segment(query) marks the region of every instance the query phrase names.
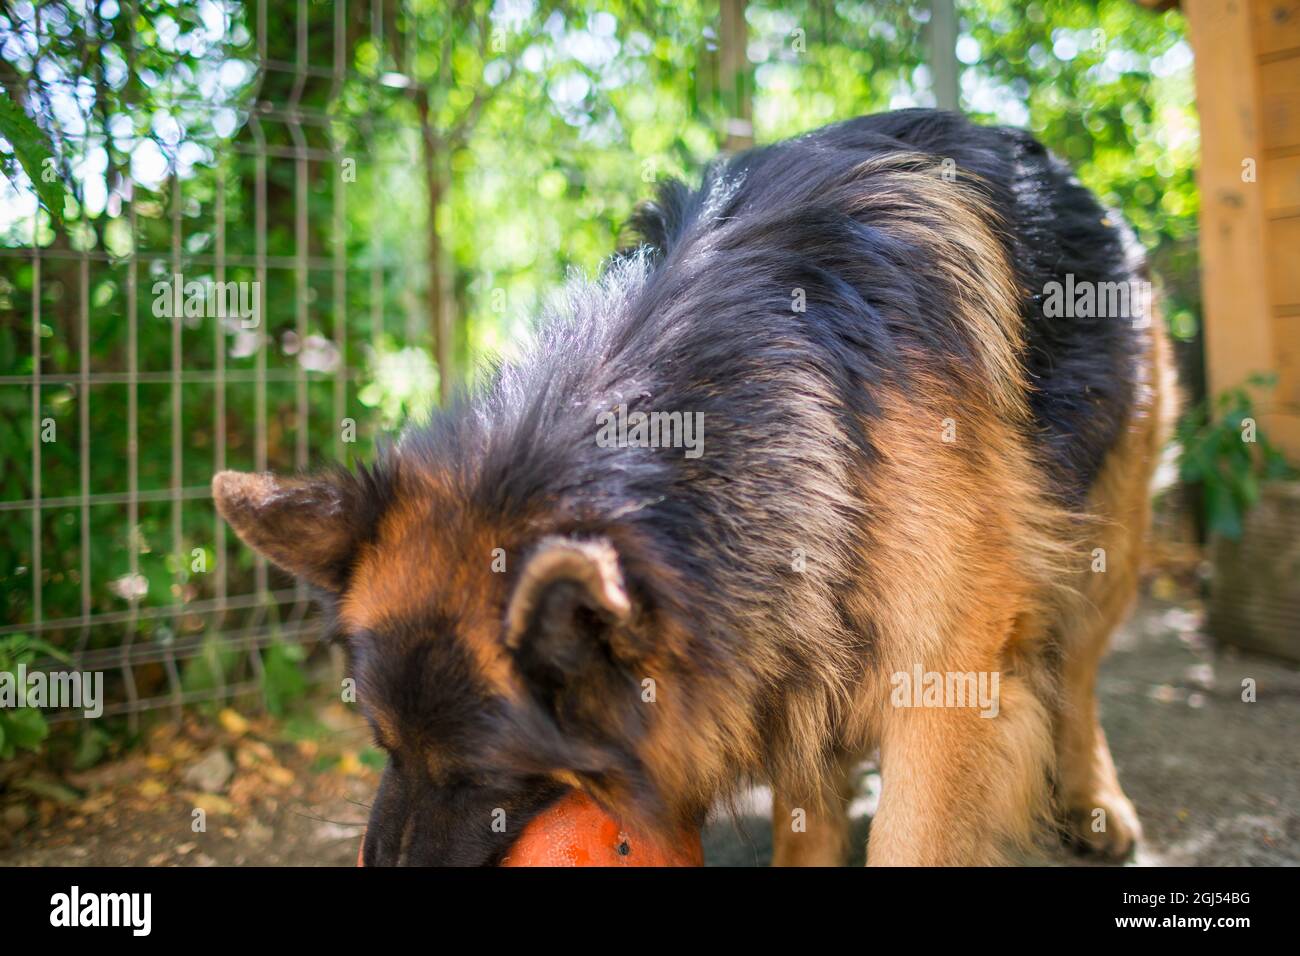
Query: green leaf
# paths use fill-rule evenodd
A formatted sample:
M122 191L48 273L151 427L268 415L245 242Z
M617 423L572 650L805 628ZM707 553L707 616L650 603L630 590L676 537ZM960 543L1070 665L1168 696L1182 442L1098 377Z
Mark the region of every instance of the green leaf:
M97 764L104 755L111 738L107 733L97 727L90 726L88 722L83 724L74 758L74 768L78 770L84 770Z
M1232 540L1240 539L1242 532L1241 514L1228 489L1218 484L1206 484L1205 489L1206 505L1211 533L1219 534Z
M47 723L40 709L25 707L0 712L0 724L4 725L6 738L13 747L37 751L49 732Z
M28 636L24 641L26 650L34 652L41 652L50 657L65 663L71 663L72 659L68 654L42 639Z
M292 701L302 697L307 687L306 678L300 666L305 654L300 646L286 643L274 643L265 650L263 670L263 686L268 710L275 716L282 716Z
M1245 510L1249 510L1259 501L1259 483L1253 471L1246 471L1240 475L1239 489L1241 498Z
M31 181L41 201L56 221L61 221L65 195L64 187L57 177L52 182L48 178L47 169L57 169L51 144L44 134L18 104L14 102L5 89L0 86L0 134L13 146L13 154Z

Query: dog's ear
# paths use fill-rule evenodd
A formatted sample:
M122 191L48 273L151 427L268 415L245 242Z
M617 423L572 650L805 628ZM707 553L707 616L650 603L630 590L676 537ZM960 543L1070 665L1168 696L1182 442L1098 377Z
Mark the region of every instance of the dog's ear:
M524 563L508 604L506 639L524 683L558 729L563 745L540 759L572 773L582 788L614 805L631 811L646 824L658 826L668 819L666 810L637 755L637 741L645 734L652 709L644 705L640 690L647 649L637 637L640 618L646 613L640 590L621 573L625 563L608 539L544 538Z
M608 541L549 537L542 540L526 561L508 604L505 639L529 680L555 690L581 673L610 660L611 650L617 656L617 632L631 618L632 606L621 574L617 552Z
M217 510L245 543L279 567L319 587L338 592L344 587L352 554L363 531L361 524L366 509L357 484L338 474L307 478L286 478L267 473L245 473L226 470L213 477L212 490Z

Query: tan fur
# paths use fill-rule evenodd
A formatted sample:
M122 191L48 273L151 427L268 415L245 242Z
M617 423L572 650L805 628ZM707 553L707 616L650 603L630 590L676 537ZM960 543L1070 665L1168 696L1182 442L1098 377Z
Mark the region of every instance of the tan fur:
M868 859L874 863L972 863L1001 861L1006 847L1027 847L1049 812L1047 783L1052 769L1048 677L1031 671L1044 636L1043 623L1061 598L1056 582L1070 558L1068 519L1043 499L1043 482L1018 433L991 408L967 396L946 393L943 382L917 371L925 387L883 394L882 417L872 425L881 455L864 490L871 518L861 584L853 599L864 620L875 621L877 645L872 663L844 725L842 745L862 754L879 745L884 783L879 813L874 821ZM897 708L890 706L891 675L911 672L918 663L924 671L1000 673L1000 712L992 719L962 708ZM944 418L956 419L956 441L942 442Z
M457 635L477 660L486 683L502 694L513 698L522 692L499 633L507 595L504 575L490 573L493 550L507 543L509 532L486 522L465 519L452 495L436 475L423 473L400 487L372 542L363 547L355 562L350 585L339 606L340 621L348 631L381 629L384 618L417 615L430 606L454 607L460 624ZM447 524L431 525L429 514L443 515ZM430 639L452 639L454 635L430 635Z
M1121 788L1095 711L1095 673L1107 640L1130 609L1137 588L1153 470L1168 430L1173 389L1164 334L1152 329L1146 369L1129 426L1104 467L1084 516L1061 513L1042 497L1043 482L1022 441L990 408L945 392L943 381L933 381L920 400L886 392L882 418L872 424L882 453L865 493L874 527L856 606L877 622L879 650L843 729L843 745L865 754L879 746L884 786L867 853L870 864L982 864L1006 862L1008 852L1029 850L1056 810L1077 839L1112 858L1128 853L1141 828ZM889 676L919 663L927 672L998 670L1002 675L1000 713L990 720L962 708L891 708ZM775 804L776 864L827 863L827 841L786 834L791 797L780 795ZM1049 635L1057 635L1064 660L1058 689L1042 653ZM947 445L937 439L941 417L957 419L957 441ZM1107 573L1090 572L1092 549L1106 548ZM1095 834L1091 826L1095 808L1106 811L1107 830ZM1058 780L1055 805L1049 783Z

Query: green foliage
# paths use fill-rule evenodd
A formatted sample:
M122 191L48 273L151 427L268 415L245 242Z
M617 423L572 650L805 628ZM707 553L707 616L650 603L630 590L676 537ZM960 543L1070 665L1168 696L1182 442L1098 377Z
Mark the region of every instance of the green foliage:
M266 35L257 38L258 4L90 3L44 0L38 72L34 41L0 44L0 64L19 103L0 105L0 129L33 184L44 189L33 129L51 141L67 195L31 217L1 195L0 276L0 377L46 376L36 401L29 387L0 383L0 501L34 499L33 448L40 448L40 496L75 501L83 490L83 442L89 455L85 491L121 495L134 480L143 497L134 519L124 503L91 506L83 550L82 513L73 505L0 512L0 623L30 626L39 592L44 620L110 614L114 622L92 628L86 649L206 640L205 653L181 664L182 690L213 690L252 660L209 643L214 635L265 626L256 608L126 618L130 609L194 604L229 596L290 585L274 568L263 579L254 556L223 528L202 492L216 467L291 471L322 459L367 460L379 436L433 407L439 371L431 359L430 283L442 283L453 320L452 375L473 380L485 356L514 354L552 290L574 271L592 274L616 247L622 222L664 176L694 177L727 141L716 3L688 0L669 5L613 0L522 4L393 0L364 15L335 20L340 4L266 2ZM1193 337L1199 313L1195 244L1197 132L1185 27L1178 12L1155 14L1128 0L961 0L962 106L985 120L1026 125L1079 169L1081 178L1132 221L1163 279L1174 334ZM747 8L755 140L764 143L833 121L897 106L931 105L925 3L751 0ZM224 251L226 281L253 282L260 253L266 255L262 338L218 319L174 320L153 315L153 284L180 270L187 280L216 280L218 252ZM301 689L304 664L287 644L264 650L268 705L282 710ZM79 371L120 376L134 361L140 384L109 380L81 392ZM310 76L294 76L300 14L309 37ZM5 7L0 30L30 39L30 26ZM48 634L52 646L69 648L84 635L74 627ZM208 573L190 570L192 548L208 554ZM292 128L287 103L314 120ZM340 418L356 422L356 441L342 437ZM138 428L129 435L127 407L134 396ZM188 370L184 384L171 384L173 362ZM190 490L176 506L166 499L172 486ZM34 240L43 252L38 267L25 252ZM47 421L58 439L39 440Z
M11 180L17 179L13 166L15 161L25 174L48 211L57 218L62 216L64 195L59 176L50 176L48 171L54 169L53 147L48 138L13 100L4 88L0 86L0 137L8 142L10 149L6 150L0 144L0 167Z
M97 764L107 754L113 739L111 735L96 724L88 721L83 721L78 725L75 747L71 758L73 769L84 770Z
M268 710L276 716L284 715L294 701L300 700L307 688L307 682L302 667L306 652L301 645L277 641L269 646L263 654L263 677L262 684Z
M181 688L184 693L199 694L212 691L227 684L236 671L240 655L237 649L219 642L216 634L207 634L203 642L202 653L185 661L181 671Z
M393 429L406 421L420 421L427 417L434 406L438 385L438 371L428 351L410 347L397 349L391 345L391 339L386 339L371 351L368 359L367 382L360 391L358 398L362 405L375 410L384 429Z
M1251 377L1246 385L1226 390L1211 402L1206 401L1189 410L1178 424L1178 438L1180 449L1179 470L1182 481L1202 487L1205 525L1211 532L1235 540L1242 535L1244 516L1258 499L1261 480L1295 478L1296 471L1256 424L1255 403L1249 389L1271 388L1275 383L1275 376L1259 374Z
M375 747L367 745L360 751L358 759L362 765L376 772L382 772L388 760L387 754Z
M39 707L0 707L0 760L11 759L19 749L37 751L50 732L48 725ZM0 637L0 673L10 675L16 681L19 665L30 665L41 654L63 660L67 659L59 650L38 639L19 633Z

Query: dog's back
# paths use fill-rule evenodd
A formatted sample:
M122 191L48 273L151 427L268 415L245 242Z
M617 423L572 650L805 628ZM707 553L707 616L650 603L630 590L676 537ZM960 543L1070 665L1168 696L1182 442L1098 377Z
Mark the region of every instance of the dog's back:
M682 243L695 243L734 217L762 215L772 220L786 219L797 243L823 220L852 216L858 220L840 255L861 251L870 259L886 254L874 247L900 238L896 234L870 235L874 222L832 205L844 195L835 187L858 176L861 165L910 153L919 154L948 188L977 196L992 218L989 223L1013 268L1020 295L1022 361L1027 374L1027 398L1036 426L1027 433L1050 463L1056 492L1072 505L1083 502L1131 409L1136 368L1147 338L1140 315L1107 315L1102 307L1056 314L1046 305L1054 283L1076 287L1144 283L1147 277L1141 251L1123 221L1104 210L1070 170L1027 132L1013 128L977 126L956 113L911 109L867 116L827 127L790 141L752 151L713 166L703 189L691 192L675 182L661 189L658 201L642 206L632 227L661 254ZM858 286L866 311L892 316L935 349L960 355L971 347L931 299L934 290L924 273L936 269L924 249L913 248L910 271L920 276L895 276L883 282L863 263L836 276ZM807 258L819 256L834 236L834 228L804 248ZM725 208L710 208L711 196L727 195ZM889 349L889 338L878 335L872 345ZM916 202L918 197L900 193L898 202ZM850 334L845 341L850 350L859 342Z

